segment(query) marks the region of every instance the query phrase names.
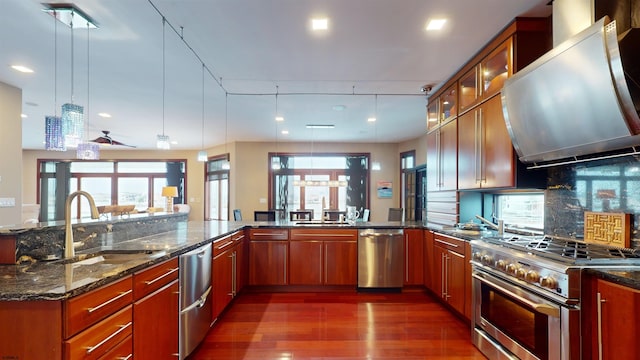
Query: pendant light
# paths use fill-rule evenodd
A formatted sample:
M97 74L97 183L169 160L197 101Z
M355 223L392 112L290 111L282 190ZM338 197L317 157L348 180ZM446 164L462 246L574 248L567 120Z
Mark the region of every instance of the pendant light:
M45 149L51 151L66 151L66 147L64 141L64 135L62 129L62 119L57 116L57 25L56 12L55 9L52 13L54 20L54 115L45 116Z
M205 66L202 62L202 116L201 127L202 125L201 134L201 149L197 155L197 161L201 162L205 162L208 160L208 156L207 151L204 150L204 135L205 113Z
M222 164L221 166L223 170L230 170L230 164L227 150L228 134L228 94L229 93L225 92L225 154L226 158Z
M75 12L72 8L70 24L71 44L71 59L70 57L71 73L70 79L71 81L71 101L62 105L62 116L63 132L65 136L65 146L76 148L83 137L84 123L84 108L81 106L74 103L74 30L74 16Z
M76 155L76 159L87 160L99 160L99 145L94 142L90 142L86 139L88 131L89 126L90 112L89 108L90 102L90 42L90 24L87 20L87 101L86 99L87 116L85 124L84 136L83 141L78 144Z
M271 166L273 170L281 170L281 164L280 159L278 155L279 146L278 141L278 123L284 121L284 118L279 114L278 109L278 87L276 84L275 105L275 129L276 149L276 153L274 157L272 157Z
M166 19L163 15L162 20L162 134L157 134L157 141L156 145L158 149L166 150L170 150L170 139L168 135L165 135L165 103L166 81L166 58L165 39L165 31Z
M377 97L378 95L376 93L375 98L374 118L369 118L369 121L374 123L374 144L377 144ZM379 161L372 161L371 170L376 171L380 171L381 169L381 165Z

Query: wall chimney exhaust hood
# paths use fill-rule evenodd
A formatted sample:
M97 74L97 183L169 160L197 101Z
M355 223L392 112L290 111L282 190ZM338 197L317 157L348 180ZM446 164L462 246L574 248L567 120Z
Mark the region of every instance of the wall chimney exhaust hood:
M634 28L621 35L622 39L618 43L615 21L609 22L608 17L604 17L586 29L560 44L506 81L502 91L503 110L508 131L521 161L527 163L548 162L611 151L640 145L640 120L638 114L640 99L640 80L637 69L640 61L638 33L640 29ZM623 64L628 71L623 71Z

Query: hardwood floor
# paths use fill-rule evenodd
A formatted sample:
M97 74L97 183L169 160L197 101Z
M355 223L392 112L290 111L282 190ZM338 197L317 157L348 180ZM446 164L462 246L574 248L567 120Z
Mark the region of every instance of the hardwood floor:
M383 293L246 293L241 295L210 331L203 343L190 355L189 360L217 359L233 360L242 359L278 360L301 359L391 359L413 360L418 359L486 359L470 342L470 329L468 325L451 314L429 296L422 293Z

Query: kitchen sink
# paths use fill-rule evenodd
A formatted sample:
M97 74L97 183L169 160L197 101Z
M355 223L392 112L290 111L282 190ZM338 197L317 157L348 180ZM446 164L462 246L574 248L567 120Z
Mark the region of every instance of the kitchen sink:
M100 264L118 264L136 260L143 260L156 258L165 255L166 251L152 250L103 250L98 252L86 254L80 254L68 259L62 259L50 262L52 264L71 264L75 266L82 266Z

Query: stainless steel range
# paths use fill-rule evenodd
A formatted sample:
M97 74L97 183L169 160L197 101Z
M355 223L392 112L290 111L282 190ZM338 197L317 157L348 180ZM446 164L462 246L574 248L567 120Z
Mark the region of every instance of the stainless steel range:
M632 265L640 265L640 252L630 249L623 249L585 243L581 241L545 236L506 236L502 237L491 237L471 241L473 277L473 342L489 359L579 359L581 346L580 327L580 306L581 270L587 267L626 267Z

